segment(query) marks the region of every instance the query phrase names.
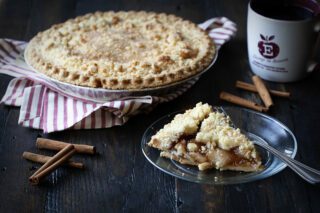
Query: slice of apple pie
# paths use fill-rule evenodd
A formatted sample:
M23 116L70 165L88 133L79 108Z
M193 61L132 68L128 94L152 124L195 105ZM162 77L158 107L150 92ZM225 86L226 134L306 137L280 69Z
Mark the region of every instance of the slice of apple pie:
M172 159L183 164L198 166L199 170L206 170L212 168L223 170L232 170L249 172L253 171L257 171L261 169L261 160L252 142L238 129L231 127L229 118L223 114L212 110L212 107L207 104L198 103L194 108L186 111L185 113L176 115L171 122L167 124L152 137L148 145L161 150L160 156Z

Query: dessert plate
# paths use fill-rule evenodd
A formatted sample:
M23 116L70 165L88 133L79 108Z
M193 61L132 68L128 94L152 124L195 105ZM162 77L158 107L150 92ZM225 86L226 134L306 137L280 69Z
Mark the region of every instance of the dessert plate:
M207 184L238 184L263 179L271 176L283 170L286 166L283 162L275 157L264 149L256 145L256 150L260 153L264 168L258 172L249 172L251 173L232 171L221 171L213 169L204 171L199 171L197 167L181 164L175 161L166 158L160 157L160 151L147 145L153 135L166 124L169 123L178 112L176 112L165 116L156 121L147 128L142 138L141 147L144 155L150 163L162 171L175 177L188 181ZM258 140L263 143L267 143L289 157L294 158L297 151L297 144L296 139L292 132L283 124L277 120L269 116L247 109L236 107L223 107L225 111L230 117L235 126L241 129L241 131L247 135L249 139L253 141Z

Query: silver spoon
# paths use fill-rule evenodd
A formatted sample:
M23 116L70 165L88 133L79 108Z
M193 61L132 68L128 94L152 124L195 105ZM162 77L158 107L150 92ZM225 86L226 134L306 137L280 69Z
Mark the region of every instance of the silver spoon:
M265 149L281 160L290 168L302 178L308 182L312 184L315 184L320 182L320 171L310 167L296 160L295 160L280 152L271 146L267 144L260 141L253 141L254 144L256 144ZM228 115L223 108L224 107L216 107L217 111L222 113L228 116ZM234 127L236 126L232 123L230 124Z

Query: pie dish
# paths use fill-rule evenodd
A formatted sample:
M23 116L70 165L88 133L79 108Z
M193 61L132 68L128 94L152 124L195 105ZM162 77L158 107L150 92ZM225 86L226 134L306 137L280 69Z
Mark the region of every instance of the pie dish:
M114 90L127 90L160 87L180 81L196 74L207 68L214 58L216 52L215 45L205 31L199 28L194 24L173 15L161 14L149 12L98 12L71 19L61 24L55 25L43 32L38 33L30 42L26 49L25 56L27 62L36 70L56 80L70 84L94 88L102 88Z
M231 170L249 172L261 170L261 159L252 142L238 129L233 128L230 123L230 118L220 112L213 111L211 105L199 103L193 108L186 111L182 114L177 114L171 122L167 124L154 135L152 136L148 145L154 148L161 150L160 156L175 160L182 164L193 165L198 167L201 171L213 168L221 170Z
M160 157L160 150L153 148L148 145L153 135L154 135L167 124L171 122L176 115L185 112L183 111L178 111L164 116L155 121L147 128L142 137L141 144L142 153L146 158L149 163L161 171L165 173L180 179L197 183L218 185L223 184L236 184L250 182L263 179L274 175L283 170L287 166L282 161L275 157L267 151L259 146L255 145L256 151L260 154L262 165L262 170L251 172L243 172L227 170L222 171L215 169L210 169L203 171L199 171L198 167L192 165L182 164L172 159ZM293 158L296 156L297 150L297 142L293 133L284 124L273 118L267 115L243 108L231 106L212 106L213 110L223 110L230 118L234 125L240 129L248 137L250 141L258 141L261 143L265 143L287 156Z

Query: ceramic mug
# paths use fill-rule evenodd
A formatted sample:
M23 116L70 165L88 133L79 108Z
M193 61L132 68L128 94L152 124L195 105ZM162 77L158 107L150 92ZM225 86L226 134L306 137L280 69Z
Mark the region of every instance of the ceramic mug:
M252 71L263 79L278 82L290 82L299 80L303 78L317 67L317 63L314 59L317 36L320 29L320 20L319 22L320 7L317 2L310 0L275 1L257 0L252 0L249 4L248 9L247 32L247 40L249 63Z

